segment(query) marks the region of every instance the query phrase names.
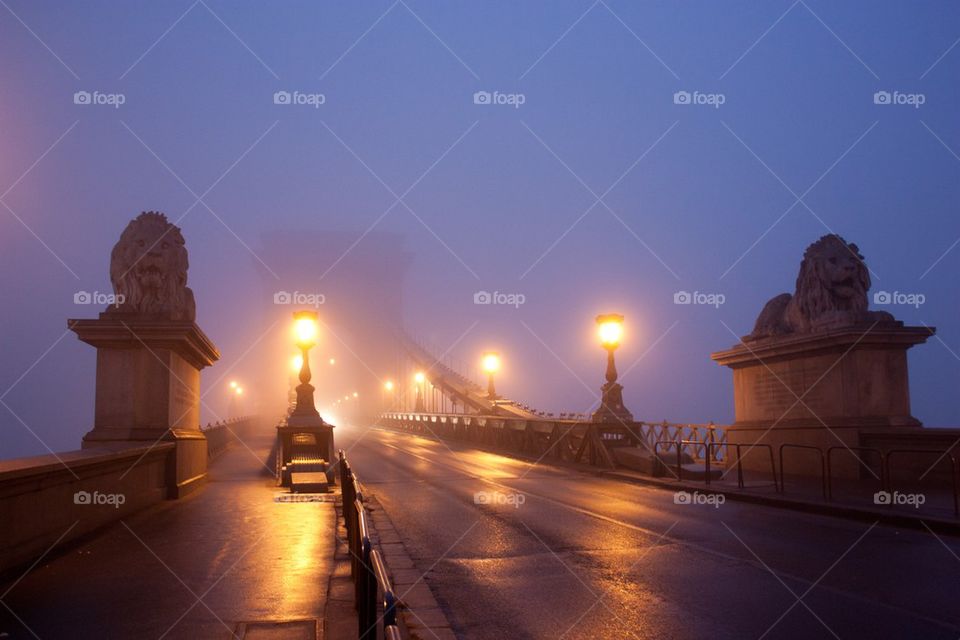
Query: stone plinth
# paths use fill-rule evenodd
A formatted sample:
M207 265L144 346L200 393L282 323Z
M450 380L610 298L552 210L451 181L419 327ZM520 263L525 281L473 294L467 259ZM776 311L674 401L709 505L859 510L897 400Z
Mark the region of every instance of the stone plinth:
M935 329L923 327L905 327L897 323L873 326L861 325L820 332L773 337L743 342L728 350L710 354L713 360L732 369L734 377L735 422L728 431L728 442L752 444L758 442L772 445L775 459L782 443L817 446L824 451L833 446L860 447L859 431L866 428L921 427L921 422L911 415L906 352L911 346L925 342ZM789 456L788 473L820 474L820 466L815 454ZM835 453L836 476L856 476L858 465L850 451ZM755 450L743 459L745 469L769 470L769 460L766 451Z
M200 396L200 370L219 359L219 351L194 322L149 319L137 314L102 314L99 319L69 320L68 325L82 341L97 348L96 389L94 427L83 438L82 447L118 450L163 441L176 441L177 447L170 479L171 493L176 497L202 482L206 473L206 438L200 430L199 400Z

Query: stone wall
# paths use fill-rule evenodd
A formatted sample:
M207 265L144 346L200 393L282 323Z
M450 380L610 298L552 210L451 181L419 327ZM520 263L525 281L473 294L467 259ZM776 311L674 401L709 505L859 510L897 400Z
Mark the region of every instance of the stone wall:
M71 451L58 454L0 461L0 561L0 571L24 564L46 552L53 546L74 539L168 498L168 476L176 446L172 443L159 443L152 447L141 447L113 452L90 450Z

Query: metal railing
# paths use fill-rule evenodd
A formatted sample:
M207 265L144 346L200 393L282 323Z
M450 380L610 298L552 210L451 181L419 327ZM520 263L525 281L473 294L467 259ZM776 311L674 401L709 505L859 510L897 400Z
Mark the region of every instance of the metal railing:
M385 640L399 639L401 635L397 623L397 612L401 605L387 574L386 568L380 553L372 548L367 521L368 516L363 506L363 497L358 481L341 449L338 453L338 461L343 501L343 512L351 561L351 573L355 586L355 603L358 613L358 637L362 640L376 640L379 630Z
M209 423L200 429L207 440L207 457L211 460L227 450L237 437L237 431L242 431L248 428L250 423L254 418L250 416L245 416L219 421L213 424Z

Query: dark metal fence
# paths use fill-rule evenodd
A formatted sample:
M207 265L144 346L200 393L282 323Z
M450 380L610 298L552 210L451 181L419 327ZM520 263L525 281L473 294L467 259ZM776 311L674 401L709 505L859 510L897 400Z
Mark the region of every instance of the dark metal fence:
M367 521L368 516L363 506L363 496L356 478L343 451L339 450L338 462L343 502L343 512L351 561L351 573L355 586L355 602L359 620L358 637L362 640L377 640L378 630L382 630L382 637L388 640L397 640L401 637L397 623L397 614L400 604L387 574L380 552L372 548Z

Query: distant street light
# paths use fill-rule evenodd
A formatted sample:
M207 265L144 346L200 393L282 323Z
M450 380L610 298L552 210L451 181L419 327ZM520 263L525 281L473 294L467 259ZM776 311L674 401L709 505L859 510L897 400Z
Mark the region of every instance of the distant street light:
M357 398L359 394L355 391L356 392L352 392L354 393L352 394L354 398Z
M424 413L425 411L423 394L425 393L423 388L426 377L423 372L417 371L414 377L416 384L416 395L414 411L418 413Z
M329 358L329 365L331 365L331 366L336 364L336 362L335 358Z
M296 344L301 350L301 366L299 374L300 385L296 388L296 405L291 415L300 416L313 416L320 417L314 403L314 387L310 385L311 375L309 364L309 350L316 344L317 334L317 311L298 311L293 313L294 321L294 331Z
M386 380L383 385L383 389L381 392L381 407L384 409L388 409L391 404L392 406L392 397L395 385L392 380Z
M614 351L618 347L623 335L623 316L618 314L606 314L597 316L598 334L601 344L608 352L606 375L606 382L602 387L601 405L593 415L593 420L597 422L632 422L633 416L624 406L622 396L622 385L617 383L618 376L615 364Z
M304 360L302 354L296 354L291 359L291 368L294 373L299 373L303 365Z
M483 355L482 365L483 369L488 375L488 399L492 401L499 399L495 390L494 379L494 375L500 368L501 363L499 354L495 352L488 352Z
M231 381L229 384L230 388L232 389L236 389L238 385L239 384L235 381Z

